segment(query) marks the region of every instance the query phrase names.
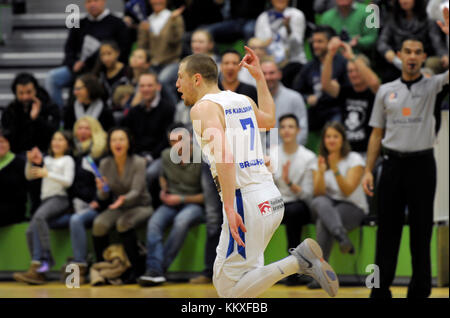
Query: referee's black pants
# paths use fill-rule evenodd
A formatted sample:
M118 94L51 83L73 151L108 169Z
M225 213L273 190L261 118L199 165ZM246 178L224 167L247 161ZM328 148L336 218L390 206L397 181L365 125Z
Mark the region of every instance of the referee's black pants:
M430 248L433 224L433 208L436 185L436 165L433 153L431 152L420 156L401 158L390 155L385 155L378 190L379 199L378 220L378 227L376 243L376 263L379 267L380 279L380 288L372 289L371 298L392 298L389 288L394 280L402 231L405 218L405 209L407 205L409 213L408 217L410 229L410 249L412 261L412 277L408 289L407 298L427 298L431 292L431 263Z

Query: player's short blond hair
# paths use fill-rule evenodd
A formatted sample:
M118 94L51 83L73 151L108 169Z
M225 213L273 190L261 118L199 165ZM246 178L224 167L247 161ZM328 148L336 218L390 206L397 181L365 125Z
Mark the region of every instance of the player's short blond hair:
M191 76L195 74L200 74L205 81L211 83L218 83L218 69L217 65L213 59L209 56L205 54L194 54L184 58L180 63L185 65L185 71Z

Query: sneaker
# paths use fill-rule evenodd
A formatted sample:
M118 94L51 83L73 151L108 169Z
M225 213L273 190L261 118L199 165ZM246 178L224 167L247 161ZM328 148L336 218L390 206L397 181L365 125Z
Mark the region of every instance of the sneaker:
M40 267L35 271L38 273L45 273L49 271L50 269L50 267L49 262L45 261L42 261Z
M296 257L300 266L299 274L304 274L310 276L315 279L326 292L332 297L336 296L339 286L338 278L331 266L324 260L322 251L318 243L312 239L308 238L303 241L298 247L289 250L290 254Z
M138 284L143 287L152 286L156 286L166 282L166 278L160 273L156 271L152 270L148 270L144 275L140 276L138 280Z
M203 275L199 275L201 276L198 276L189 280L189 283L194 284L208 284L212 283L212 279L209 277Z

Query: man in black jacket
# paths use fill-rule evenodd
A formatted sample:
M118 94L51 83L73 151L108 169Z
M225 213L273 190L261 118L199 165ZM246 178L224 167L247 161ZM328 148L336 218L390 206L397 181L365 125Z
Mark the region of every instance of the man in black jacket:
M161 168L161 163L160 156L162 151L169 146L166 135L166 131L173 121L175 112L175 106L161 95L161 85L158 81L157 75L151 72L142 74L139 78L137 98L141 102L132 108L124 119L122 125L129 128L134 138L135 147L136 153L147 159L147 182L152 199L155 210L160 203L159 196L159 175Z
M52 102L47 92L39 85L37 81L31 74L25 73L21 73L16 76L11 87L16 99L7 107L2 116L1 120L2 126L10 132L9 138L11 151L26 161L26 152L37 146L43 152L47 152L49 148L52 136L59 127L60 121L60 112L58 106ZM32 203L31 212L33 213L40 203L40 192L41 178L28 183Z
M25 158L25 152L36 146L43 152L47 152L53 133L59 128L60 118L60 113L58 107L51 100L47 92L40 86L35 78L31 74L25 73L20 73L16 77L11 87L16 99L8 105L2 116L2 126L11 132L10 141L11 147L11 151L16 154L21 155Z
M65 87L69 87L72 83L74 76L92 70L97 58L97 52L101 41L110 40L115 41L121 49L120 60L125 63L127 63L130 48L129 31L124 22L119 18L111 14L108 8L106 9L106 0L85 0L85 7L88 13L86 17L80 20L79 28L72 28L66 41L65 48L65 57L63 62L63 66L50 71L46 80L46 87L53 100L57 103L59 107L63 107L62 90Z

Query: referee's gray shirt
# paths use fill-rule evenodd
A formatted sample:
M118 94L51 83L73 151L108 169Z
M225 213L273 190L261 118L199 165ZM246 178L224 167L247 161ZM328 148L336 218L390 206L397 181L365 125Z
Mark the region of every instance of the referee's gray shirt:
M375 101L369 125L375 128L381 128L385 130L385 134L382 140L382 146L394 150L402 152L411 152L424 150L433 148L435 137L435 122L434 109L437 95L448 82L448 70L446 73L433 76L430 78L421 77L408 88L408 85L400 79L382 85L376 95Z

